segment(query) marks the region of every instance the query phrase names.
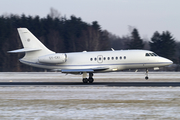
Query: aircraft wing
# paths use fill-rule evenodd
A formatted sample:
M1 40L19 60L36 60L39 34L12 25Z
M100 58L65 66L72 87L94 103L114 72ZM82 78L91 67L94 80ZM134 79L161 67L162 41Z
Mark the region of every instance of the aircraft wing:
M75 73L88 72L88 73L91 72L100 71L108 69L107 67L95 67L97 68L83 69L62 69L61 72L64 73Z

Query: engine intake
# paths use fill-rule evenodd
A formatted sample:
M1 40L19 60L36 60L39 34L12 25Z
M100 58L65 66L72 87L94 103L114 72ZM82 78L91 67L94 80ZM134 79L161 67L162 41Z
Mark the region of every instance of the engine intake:
M39 57L38 60L40 63L44 63L55 64L61 64L66 62L67 60L67 55L65 54L60 53L56 53L56 54L47 55Z

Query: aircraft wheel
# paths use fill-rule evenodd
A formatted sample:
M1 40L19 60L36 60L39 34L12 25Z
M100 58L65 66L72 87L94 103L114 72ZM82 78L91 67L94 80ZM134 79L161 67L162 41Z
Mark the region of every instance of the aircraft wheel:
M87 78L83 78L83 83L88 83L88 79Z
M148 77L146 75L145 79L148 80Z
M89 78L89 81L88 79L89 83L93 83L94 79L93 78Z

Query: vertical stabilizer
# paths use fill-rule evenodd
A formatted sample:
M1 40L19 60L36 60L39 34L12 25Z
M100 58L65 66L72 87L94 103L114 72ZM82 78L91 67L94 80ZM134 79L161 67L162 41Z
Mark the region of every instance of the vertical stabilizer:
M54 52L50 50L41 43L27 28L18 28L18 32L23 45L24 49L23 49L25 53L26 53L24 58L22 59L25 59L29 61L29 60L33 60L33 61L39 57L45 55L49 54L53 54Z

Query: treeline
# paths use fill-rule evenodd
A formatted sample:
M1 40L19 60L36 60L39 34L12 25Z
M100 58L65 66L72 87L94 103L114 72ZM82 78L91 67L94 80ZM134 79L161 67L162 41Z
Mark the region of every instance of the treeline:
M6 52L8 51L23 48L17 31L17 28L21 27L25 27L29 29L43 44L53 51L62 53L67 52L80 52L85 50L88 51L93 51L110 50L110 48L119 49L146 49L151 50L162 56L166 57L170 59L179 64L179 44L174 39L171 33L167 31L161 33L155 32L150 41L146 41L141 38L137 29L133 28L129 36L119 37L110 33L106 30L102 30L100 26L96 20L91 23L86 23L80 18L72 16L68 19L64 16L60 16L57 12L52 10L50 14L48 14L46 18L41 18L38 16L32 17L34 16L18 15L4 15L0 16L0 71L42 71L42 69L35 68L21 64L18 60L20 58L25 54L10 54Z
M62 17L58 18L57 17L53 17L49 15L48 14L46 18L41 18L38 16L34 16L36 17L21 15L22 16L15 15L12 15L8 16L0 16L0 49L1 47L0 56L0 71L22 71L41 70L36 68L28 67L19 63L18 60L20 58L24 55L20 54L8 54L7 51L22 48L22 46L17 30L17 28L21 27L25 27L29 29L42 43L50 49L56 52L73 52L88 51L92 51L107 50L110 46L108 37L108 33L105 31L101 30L100 25L95 21L90 24L82 21L81 18L78 18L74 16L71 16L70 19L66 19L66 17Z

